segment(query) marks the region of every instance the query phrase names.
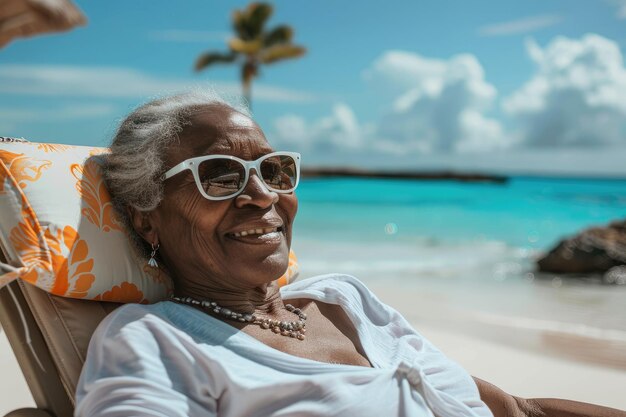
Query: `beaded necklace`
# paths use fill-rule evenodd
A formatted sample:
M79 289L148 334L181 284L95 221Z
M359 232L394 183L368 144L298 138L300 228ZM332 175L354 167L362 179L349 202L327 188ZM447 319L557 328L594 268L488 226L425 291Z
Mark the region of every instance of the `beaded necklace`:
M295 338L299 340L304 340L306 331L306 323L307 315L299 309L290 304L285 305L286 310L298 316L298 321L281 321L246 313L239 313L223 307L219 306L216 302L204 300L198 300L191 297L179 297L172 295L171 300L179 303L202 308L204 310L221 316L226 319L258 325L263 329L270 329L275 333L283 336Z

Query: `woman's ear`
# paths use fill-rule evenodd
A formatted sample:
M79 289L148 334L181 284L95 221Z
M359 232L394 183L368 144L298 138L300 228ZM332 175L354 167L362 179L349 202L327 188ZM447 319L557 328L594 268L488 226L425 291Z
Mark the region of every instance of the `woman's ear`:
M158 244L158 234L155 225L155 217L153 211L142 211L130 206L126 208L133 227L137 234L143 238L150 245Z

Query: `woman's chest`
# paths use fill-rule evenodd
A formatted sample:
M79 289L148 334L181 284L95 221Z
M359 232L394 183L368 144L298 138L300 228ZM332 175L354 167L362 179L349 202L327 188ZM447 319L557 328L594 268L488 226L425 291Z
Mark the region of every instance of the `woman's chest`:
M265 344L274 349L283 353L297 357L325 363L370 367L372 366L364 353L358 350L352 342L341 335L333 332L323 336L318 333L308 332L307 337L304 341L294 340L277 340L274 338L268 338L268 340L260 340Z
M322 304L308 306L307 311L308 318L305 326L306 331L304 340L288 337L265 331L259 328L248 328L246 332L268 346L284 353L298 357L326 363L350 365L368 367L372 366L363 347L361 339L356 329L341 307L333 305Z

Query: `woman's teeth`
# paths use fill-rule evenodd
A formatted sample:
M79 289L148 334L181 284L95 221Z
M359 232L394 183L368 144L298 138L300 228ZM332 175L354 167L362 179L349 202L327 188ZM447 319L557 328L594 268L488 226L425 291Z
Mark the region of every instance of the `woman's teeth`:
M264 228L252 229L245 231L237 232L232 234L236 237L244 237L250 235L261 235L275 232L279 229L277 227L273 227L271 228Z

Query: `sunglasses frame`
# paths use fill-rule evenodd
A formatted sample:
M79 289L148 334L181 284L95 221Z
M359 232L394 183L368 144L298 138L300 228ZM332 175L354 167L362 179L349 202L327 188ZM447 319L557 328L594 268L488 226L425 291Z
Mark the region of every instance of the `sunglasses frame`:
M301 155L296 152L284 152L280 151L264 155L253 161L247 161L231 155L208 155L190 158L176 165L160 176L160 180L164 181L186 170L191 170L197 187L202 196L208 200L217 201L225 200L233 198L242 193L246 187L250 176L250 170L254 168L262 183L268 191L284 194L292 193L297 188L300 178L300 165ZM202 187L198 171L198 167L202 162L213 159L226 159L238 162L244 167L245 175L241 188L234 193L226 196L216 197L208 195ZM291 189L285 190L278 190L270 187L262 177L260 167L262 162L267 159L276 156L287 156L293 158L296 166L296 183Z

